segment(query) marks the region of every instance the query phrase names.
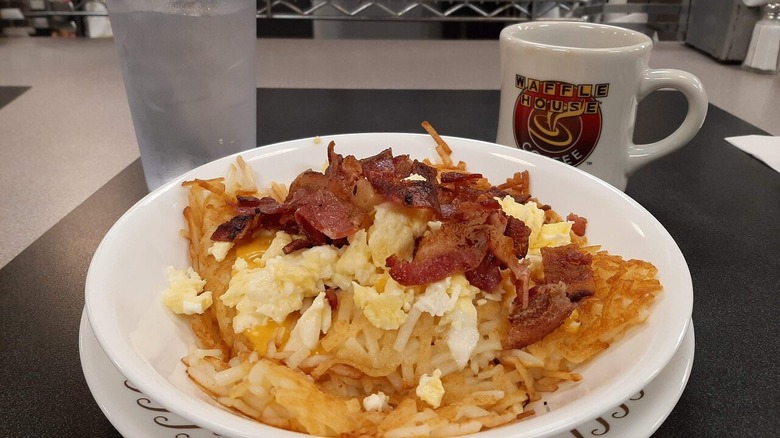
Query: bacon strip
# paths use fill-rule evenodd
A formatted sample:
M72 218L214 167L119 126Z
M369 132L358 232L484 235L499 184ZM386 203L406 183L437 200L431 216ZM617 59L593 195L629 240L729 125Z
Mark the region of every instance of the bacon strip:
M450 171L440 173L440 179L441 183L458 183L463 182L469 180L475 180L483 178L482 174L474 173L458 172Z
M290 207L284 204L281 204L271 197L264 197L259 199L253 196L237 196L237 203L234 207L234 210L239 214L246 214L244 215L257 214L272 215L281 213L290 210Z
M441 229L422 238L412 261L401 260L394 255L385 260L391 277L399 283L406 286L425 284L441 280L455 273L462 273L476 269L484 258L487 251L487 228L483 225L476 225L465 223L456 222L444 224Z
M492 253L487 253L478 267L470 271L465 272L465 276L469 283L483 291L490 292L494 290L498 286L501 281L500 263Z
M587 223L587 219L579 216L571 212L566 218L567 221L573 221L572 230L576 235L581 237L585 235L586 231Z
M455 251L435 255L418 261L409 262L399 259L394 254L385 261L390 270L390 276L400 284L408 286L426 284L442 280L455 273L473 269L480 264L480 254L476 251Z
M351 204L338 198L333 192L320 188L305 187L297 191L290 202L295 208L294 218L302 230L316 245L325 243L324 235L331 239L339 239L353 234L360 226L362 219L361 213Z
M500 269L506 267L512 272L513 280L518 286L523 303L527 302L528 281L530 274L527 264L521 263L516 254L515 243L506 233L508 221L507 216L498 209L500 205L489 202L481 203L468 202L461 204L462 210L458 212L459 220L452 222L445 222L441 229L422 238L412 261L405 261L393 256L386 261L391 276L402 285L419 285L437 281L457 273L464 273L471 284L487 292L491 292L501 281Z
M541 248L542 261L545 283L552 284L562 282L566 284L568 296L575 301L594 294L596 286L591 267L592 258L589 254L581 252L575 243L566 246L546 248Z
M299 250L313 247L315 245L307 236L302 238L298 238L293 240L288 244L283 247L282 250L285 255Z
M324 174L310 170L304 171L292 182L287 198L284 203L279 203L271 197L258 198L250 196L239 196L233 210L238 214L227 222L219 226L210 238L217 241L233 241L249 235L259 226L282 229L293 234L303 233L306 237L286 249L290 251L316 245L320 245L345 238L357 231L369 210L379 200L375 200L369 185L361 185L361 167L359 161L351 156L345 158L335 152L334 147L335 143L331 142L328 148L329 166Z
M564 246L541 249L545 284L535 286L529 292L526 305L522 298L519 286L515 306L509 316L510 328L504 341L505 348L521 348L542 339L562 324L576 306L576 302L595 293L595 282L591 268L592 256L583 252L574 244Z
M360 161L364 176L371 184L376 191L386 199L410 207L427 208L432 210L441 217L441 210L438 193L437 170L416 160L411 160L407 154L393 157L391 149L387 149L378 154ZM419 175L422 179L409 179L413 175Z
M503 346L510 349L521 348L539 341L552 332L561 325L576 307L567 296L567 289L565 283L555 283L536 286L530 290L528 307L523 308L518 302L509 316L510 327L503 342Z
M218 226L216 230L212 233L211 240L225 242L231 242L242 238L249 234L257 220L257 215L237 215L230 219L229 221Z
M507 215L508 221L505 234L513 240L515 254L517 258L522 258L526 256L528 251L530 234L531 234L531 229L526 226L524 222L516 218Z

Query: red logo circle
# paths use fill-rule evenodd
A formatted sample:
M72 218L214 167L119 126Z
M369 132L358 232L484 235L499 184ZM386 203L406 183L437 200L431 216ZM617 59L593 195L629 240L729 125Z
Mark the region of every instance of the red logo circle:
M522 90L515 103L514 114L514 129L516 144L522 149L539 153L575 166L585 161L595 148L599 140L602 124L600 102L592 96L592 86L579 86L557 81L536 82L544 85L527 87Z

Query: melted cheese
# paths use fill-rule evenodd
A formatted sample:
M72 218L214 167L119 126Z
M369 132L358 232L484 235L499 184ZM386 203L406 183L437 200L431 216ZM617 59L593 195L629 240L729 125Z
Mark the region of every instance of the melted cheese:
M251 343L255 351L264 356L266 353L269 342L273 339L276 332L280 327L285 328L281 336L281 344L285 345L288 341L293 323L292 318L287 318L282 324L270 319L263 325L259 325L244 331L244 334Z
M260 267L260 264L257 260L262 258L268 250L276 235L269 233L260 233L250 241L241 245L236 248L236 257L246 260L250 268Z
M266 355L269 343L275 336L279 328L283 329L279 339L275 339L278 352L284 350L288 343L297 318L291 315L281 324L271 319L268 320L265 325L259 325L247 330L243 332L244 336L250 341L254 350L262 356ZM326 354L326 350L319 343L314 349L310 351L310 355Z

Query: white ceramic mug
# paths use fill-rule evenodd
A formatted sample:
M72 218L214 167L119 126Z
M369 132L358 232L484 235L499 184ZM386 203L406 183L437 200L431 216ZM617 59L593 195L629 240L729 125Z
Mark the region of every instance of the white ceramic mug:
M653 41L644 34L613 26L579 22L546 22L517 23L502 30L500 40L502 80L497 143L540 153L578 167L624 190L628 176L640 167L688 143L697 133L704 121L708 105L706 94L700 81L689 73L677 70L647 68ZM655 143L636 145L632 140L638 102L652 92L662 88L670 88L682 91L688 102L688 111L684 121L671 135Z

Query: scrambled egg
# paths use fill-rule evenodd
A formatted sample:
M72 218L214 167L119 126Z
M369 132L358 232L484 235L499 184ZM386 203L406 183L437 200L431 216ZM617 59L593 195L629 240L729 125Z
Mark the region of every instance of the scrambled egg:
M386 330L396 330L408 319L408 311L411 307L411 302L414 298L414 293L412 289L406 290L388 275L382 292L378 291L375 287L363 286L356 282L353 282L354 299L356 306L362 310L364 315L373 326Z
M215 242L208 248L207 253L213 256L217 262L222 262L226 257L230 249L234 246L234 242Z
M230 281L228 289L220 298L224 305L237 308L237 315L233 318L234 329L237 333L258 325L264 325L269 318L281 324L289 314L302 308L304 297L315 297L325 290L325 280L333 276L333 267L338 259L338 250L331 246L319 246L299 251L286 255L275 255L275 248L285 246L280 242L291 241L290 236L280 232L262 258L266 260L263 266L252 269L244 259L238 258L233 267L235 273Z
M429 284L422 295L418 296L414 304L416 308L423 312L427 312L434 316L441 316L455 308L456 301L462 296L466 296L470 299L479 293L479 289L471 285L463 274L457 274L433 283Z
M384 268L387 257L395 255L404 260L408 260L412 258L415 246L415 239L423 234L427 228L430 213L423 209L408 209L389 202L385 202L375 207L374 223L368 230L368 243L375 266Z
M556 223L544 224L544 211L540 209L534 202L529 202L525 204L520 204L515 201L509 196L502 198L496 198L504 212L509 215L523 221L526 226L530 228L528 258L534 271L541 269L541 255L540 248L545 247L555 247L567 245L571 243L571 238L570 233L572 222L566 221Z
M525 204L517 203L512 197L507 195L503 198L496 198L502 209L506 214L524 222L525 225L531 229L531 233L529 237L529 243L532 244L537 240L544 222L544 211L538 208L534 202L529 202Z
M461 369L466 365L479 340L479 332L477 326L477 311L472 302L480 290L470 284L463 274L456 274L427 286L423 294L417 297L413 306L422 312L427 312L434 316L442 316L438 326L450 325L446 341L454 360Z
M334 284L342 290L346 290L351 286L353 281L357 281L360 285L372 285L376 283L378 279L378 274L377 269L371 259L371 251L367 241L368 235L365 230L360 229L349 238L349 244L346 249L340 257L335 267L335 274L333 280Z
M332 320L332 313L330 305L326 301L324 292L321 292L314 300L310 306L305 310L290 333L290 337L284 348L285 351L297 351L304 348L310 351L315 350L319 343L320 333L326 334L330 328Z
M389 404L389 397L381 391L370 395L364 398L362 402L365 411L367 412L371 411L384 412L389 411L391 408Z
M573 223L566 221L561 222L546 224L541 227L540 232L536 240L528 249L537 250L542 247L555 247L567 245L571 243L570 231Z
M234 319L234 331L239 332L267 324L270 319L281 325L289 314L301 310L305 299L323 293L326 286L344 289L353 288L356 303L373 325L385 329L396 329L405 321L413 299L413 291L404 289L384 272L386 258L394 254L411 259L416 239L428 229L429 212L402 208L388 202L376 206L374 223L368 231L360 230L350 237L350 245L340 249L327 245L301 250L285 256L283 249L294 237L284 232L278 232L260 258L248 260L239 257L234 264L232 277L228 289L221 299L224 304L236 308L237 314Z
M418 397L435 409L440 406L445 391L440 378L441 376L441 369L436 369L431 375L423 374L420 379L415 392Z
M284 256L283 248L287 245L292 242L292 236L282 231L278 231L274 237L268 245L268 247L262 254L260 258L253 260L261 266L265 266L268 260L278 257Z
M169 286L163 293L163 302L173 313L190 315L203 313L212 303L212 292L203 292L206 281L201 279L198 273L191 267L186 270L178 270L170 266L167 271Z
M480 338L480 334L478 328L478 319L477 310L469 296L459 297L453 310L445 315L442 319L441 324L450 324L450 329L448 333L446 341L452 356L459 368L462 369L466 366Z

